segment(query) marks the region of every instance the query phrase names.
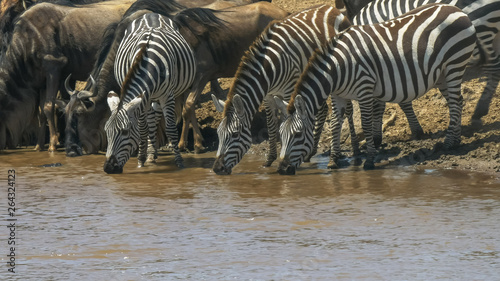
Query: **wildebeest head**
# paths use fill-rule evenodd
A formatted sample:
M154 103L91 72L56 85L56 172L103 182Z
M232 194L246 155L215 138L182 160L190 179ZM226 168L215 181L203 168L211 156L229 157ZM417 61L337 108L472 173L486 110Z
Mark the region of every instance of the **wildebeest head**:
M70 99L68 103L65 107L66 121L66 137L65 141L66 153L68 157L81 156L82 154L82 144L79 137L78 130L78 118L73 118L77 115L93 111L95 108L95 103L92 98L95 88L96 83L92 76L89 77L86 87L82 90L74 90L70 87L69 82L71 75L69 75L65 81L65 88L70 96ZM83 147L89 148L88 144Z

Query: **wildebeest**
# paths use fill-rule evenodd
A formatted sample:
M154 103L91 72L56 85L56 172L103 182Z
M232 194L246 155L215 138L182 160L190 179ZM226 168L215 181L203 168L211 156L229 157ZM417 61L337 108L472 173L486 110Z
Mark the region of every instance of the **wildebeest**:
M23 134L36 117L36 112L40 110L39 117L40 127L38 137L37 149L42 149L45 142L45 123L48 122L50 133L49 151L54 151L58 140L54 118L54 103L57 92L61 87L63 79L71 73L74 79L85 80L92 68L94 55L99 47L99 39L108 25L119 20L131 4L132 0L119 1L117 0L73 7L48 3L37 4L18 17L12 35L11 41L2 57L0 64L0 150L6 147L15 147Z
M272 19L285 17L288 13L276 6L264 1L242 7L229 8L218 14L222 20L227 23L228 31L220 34L213 34L207 33L203 26L199 26L198 34L204 33L207 39L209 35L218 40L200 40L195 36L189 35L190 30L185 29L181 31L194 48L199 62L199 69L207 72L195 87L196 91L187 98L184 113L186 119L184 123L184 132L180 142L180 146L184 145L190 121L195 129L195 135L198 134L196 147L201 148L202 139L194 112L194 107L197 98L208 81L221 77L229 77L233 76L243 52ZM110 111L106 103L107 93L112 90L117 92L121 89L114 80L113 69L114 59L123 31L127 24L149 10L143 10L131 12L129 16L125 17L122 22L109 30L95 67L92 73L96 80L97 85L94 92L89 92L89 87L81 92L80 97L76 96L71 100L67 112L67 127L66 134L68 138L66 144L66 151L69 156L81 155L81 146L86 153L94 153L106 147L106 139L103 128ZM217 45L232 47L220 48L215 53L210 51L218 48L215 44L209 46L210 42L218 42ZM154 12L162 14L161 9L155 8L149 8ZM152 6L156 1L152 0L147 2ZM213 3L219 5L222 3Z
M95 3L104 1L102 0L37 0L2 0L0 3L0 33L3 39L2 44L3 49L4 45L10 41L10 35L14 27L14 24L17 17L32 6L38 3L46 2L54 4L67 5L69 6L74 5L79 5Z

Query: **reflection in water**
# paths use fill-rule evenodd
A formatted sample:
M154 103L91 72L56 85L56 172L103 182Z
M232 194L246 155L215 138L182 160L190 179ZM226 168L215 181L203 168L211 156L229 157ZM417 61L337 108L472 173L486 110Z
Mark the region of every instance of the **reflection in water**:
M259 168L262 158L248 154L229 176L216 176L210 169L215 156L211 153L195 156L185 155L185 169L177 170L168 155L161 156L159 164L137 169L133 158L125 167L123 175L107 175L102 170L103 154L67 159L61 152L54 155L23 150L0 153L0 173L6 175L8 169L15 168L18 176L16 195L18 225L17 264L14 280L230 280L330 280L334 279L419 280L449 279L456 280L491 280L498 277L500 258L500 225L500 183L491 177L448 170L428 170L418 167L364 171L355 167L333 171L326 171L327 158L316 157L295 176L280 176L271 168ZM0 205L3 210L7 207L6 192L2 191ZM2 248L2 262L6 261L6 242ZM51 163L62 163L61 167L40 167ZM2 229L0 236L9 235Z

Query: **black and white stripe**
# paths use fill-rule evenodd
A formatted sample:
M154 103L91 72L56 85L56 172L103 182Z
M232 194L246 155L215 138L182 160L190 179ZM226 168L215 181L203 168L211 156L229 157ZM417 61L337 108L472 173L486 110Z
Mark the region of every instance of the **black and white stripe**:
M500 34L500 0L417 0L413 1L405 0L376 0L369 3L361 9L357 4L365 1L349 0L344 0L347 2L350 14L357 14L352 19L353 24L360 25L382 22L403 14L417 7L431 3L440 3L453 5L461 9L466 14L472 22L476 30L478 41L471 60L471 64L475 65L479 62L485 75L487 76L487 84L477 104L472 118L473 122L480 121L480 118L488 113L490 101L495 93L500 81L500 48L498 42ZM419 136L423 131L413 111L411 104L405 104L402 108L408 119L413 136ZM375 118L375 126L381 127L382 121L382 114L385 108L385 103L379 103ZM376 137L381 139L381 130L375 130Z
M159 103L165 119L167 136L174 146L175 162L180 168L183 164L181 155L177 146L178 140L175 109L175 98L187 91L193 82L196 70L196 63L192 49L181 34L172 20L157 14L149 13L131 23L127 29L118 49L115 64L115 76L118 83L122 85L122 98L112 94L108 95L108 102L112 113L105 127L108 138L108 147L106 155L105 172L120 172L133 151L138 148L139 165L143 165L146 158L148 127L146 119L153 99ZM136 103L139 98L140 105L129 105Z
M224 118L218 129L219 145L215 163L213 169L216 173L225 174L231 173L231 169L238 163L250 147L252 138L250 131L251 121L263 101L266 108L267 122L269 136L270 150L264 165L269 166L277 157L276 144L278 135L279 115L272 96L278 96L288 100L299 77L305 67L310 56L314 50L326 42L341 30L349 26L349 22L335 7L323 5L299 12L281 21L274 22L263 32L243 58L232 85L226 103L215 99L214 101L219 109L224 111ZM318 137L322 131L317 132ZM323 128L321 123L318 128Z
M380 24L353 26L339 34L339 38L333 40L311 58L309 65L300 78L288 109L291 115L281 126L280 131L282 143L280 171L294 170L301 163L311 147L309 143L312 132L311 119L329 95L349 99L358 100L361 112L362 126L367 142L368 155L364 168L373 168L376 151L373 140L372 114L375 101L407 103L421 96L437 84L447 97L450 113L450 124L444 144L448 149L460 144L460 133L462 102L461 83L463 74L473 52L476 41L475 29L468 17L459 9L453 6L433 4L424 6L402 16Z

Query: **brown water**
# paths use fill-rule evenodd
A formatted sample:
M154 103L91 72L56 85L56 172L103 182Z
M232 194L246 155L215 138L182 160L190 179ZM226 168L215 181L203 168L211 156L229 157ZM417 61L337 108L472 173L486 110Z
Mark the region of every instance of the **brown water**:
M135 159L129 160L122 175L107 175L102 170L104 154L67 159L61 151L51 157L45 152L18 150L0 154L0 176L5 179L9 169L16 169L16 274L9 274L5 265L0 275L15 280L430 280L500 280L500 182L488 176L462 173L452 170L436 171L416 167L367 171L351 168L331 172L326 170L327 158L315 157L314 162L301 168L296 176L280 176L272 169L260 168L263 156L246 155L230 176L217 176L210 170L215 154L185 155L185 169L179 170L173 166L172 155L162 155L158 165L137 169ZM2 225L0 237L8 237L6 180L2 181L0 203ZM1 260L4 265L7 261L8 247L6 238L0 241ZM61 162L61 167L38 167L38 165Z

